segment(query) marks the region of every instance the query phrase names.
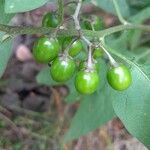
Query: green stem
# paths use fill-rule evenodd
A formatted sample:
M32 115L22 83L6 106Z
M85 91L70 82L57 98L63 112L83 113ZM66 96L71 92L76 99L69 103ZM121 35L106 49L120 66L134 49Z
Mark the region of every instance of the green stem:
M87 48L89 48L88 53L88 58L87 65L87 69L92 70L93 69L92 60L92 45L88 45L90 46Z
M72 17L73 17L75 25L76 30L77 30L79 33L81 29L79 19L79 14L82 4L82 0L79 0L75 11Z
M107 56L109 60L110 65L113 67L118 67L118 64L115 60L110 54L107 50L106 47L104 39L102 39L104 38L100 39L100 41L99 45Z
M0 24L0 31L12 35L29 34L38 34L36 33L45 34L50 34L55 32L55 30L54 28L38 27L32 27L16 26L12 26ZM84 36L96 37L98 38L106 36L120 31L133 29L137 29L150 32L150 26L146 25L139 25L131 24L128 24L124 25L120 25L106 29L101 31L96 31L84 30L80 31L82 32ZM60 30L60 33L59 31L58 36L64 36L62 35L69 36L78 36L78 31L69 29L65 30Z
M119 6L116 0L112 0L117 14L119 21L123 24L128 24L128 23L123 17L121 14L119 7Z
M119 58L120 58L124 61L128 63L130 65L136 68L138 69L136 70L140 70L139 71L145 78L149 83L150 81L149 77L143 72L143 71L136 62L131 60L127 58L123 55L119 53L113 49L111 48L107 45L105 45L105 46L110 53L118 57Z

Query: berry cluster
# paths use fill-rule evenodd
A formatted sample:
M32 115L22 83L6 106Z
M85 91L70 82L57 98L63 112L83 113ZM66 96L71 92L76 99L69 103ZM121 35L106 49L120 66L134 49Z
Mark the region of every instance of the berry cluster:
M91 94L96 91L97 88L100 82L98 73L99 71L99 67L97 61L95 60L103 55L103 50L99 47L93 46L91 50L92 51L92 55L87 57L91 57L91 59L88 59L84 61L81 61L77 68L76 61L75 63L74 57L78 55L83 49L83 45L82 41L78 38L66 37L59 37L61 38L51 37L51 38L44 36L45 37L41 37L34 43L33 50L33 55L36 61L40 63L47 63L47 64L51 63L50 70L51 77L56 81L59 82L64 82L68 80L76 73L75 82L75 87L79 93L84 94ZM112 88L116 90L120 90L121 91L126 89L130 86L132 78L129 70L125 65L121 64L121 65L117 64L117 65L111 67L108 71L107 76L108 82ZM81 23L81 27L84 29L97 31L103 29L104 25L102 21L103 20L96 16L91 15L93 16L88 17ZM58 27L60 23L59 23L57 15L54 13L47 13L43 18L42 25L45 27L51 27L56 28ZM77 72L75 71L78 70Z

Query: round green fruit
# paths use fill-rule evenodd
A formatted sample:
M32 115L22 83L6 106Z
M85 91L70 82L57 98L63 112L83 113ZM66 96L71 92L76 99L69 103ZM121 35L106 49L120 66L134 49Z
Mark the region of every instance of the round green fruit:
M93 53L93 57L94 59L102 57L103 53L103 50L102 49L98 47L99 48L95 48Z
M60 82L64 82L70 79L73 75L75 71L76 67L76 65L73 59L69 56L61 56L57 58L55 59L57 60L54 60L51 66L50 71L51 76L54 81Z
M83 49L82 42L79 40L78 40L74 42L69 50L69 55L73 57L74 57L79 54L82 49Z
M126 89L130 86L132 82L132 78L130 70L124 65L120 65L117 67L112 68L108 71L107 76L107 78L108 82L113 89L121 91Z
M56 57L57 57L58 53L59 53L60 47L58 40L56 38L52 38L42 37L43 38L39 38L34 44L33 49L33 55L35 60L40 63L47 63L51 61Z
M42 22L42 26L45 27L51 27L55 28L59 25L59 21L57 15L53 13L49 13L51 12L47 13L48 14L44 15Z
M82 94L91 94L95 92L99 84L99 77L97 71L93 71L83 70L81 71L79 71L76 76L75 81L75 87L78 92Z
M68 52L71 57L75 57L77 55L82 51L83 47L82 42L79 40L75 40L77 41L74 41L69 49L69 52ZM63 46L64 50L67 46L69 46L72 40L71 38L66 38L63 44Z

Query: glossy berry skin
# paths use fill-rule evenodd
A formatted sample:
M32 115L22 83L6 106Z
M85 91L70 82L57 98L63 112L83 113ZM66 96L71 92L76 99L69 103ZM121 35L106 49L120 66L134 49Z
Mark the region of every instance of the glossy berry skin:
M108 82L113 89L121 91L126 89L130 86L132 82L132 78L130 70L124 65L119 65L118 67L112 68L108 71L107 76L107 78Z
M56 57L57 57L58 53L59 53L60 47L58 40L56 38L52 38L42 37L43 38L39 38L34 44L33 49L33 55L35 60L40 63L47 63L51 61Z
M55 28L59 25L59 21L57 16L53 13L46 13L48 14L44 15L42 22L42 26L45 27L51 27Z
M94 71L81 70L83 71L79 71L76 76L75 81L75 87L78 92L82 94L91 94L95 92L99 84L99 77L97 71L92 70Z
M96 48L94 49L93 58L96 59L102 57L103 53L103 50L100 48Z
M72 57L74 57L80 53L83 48L82 42L80 40L76 40L75 43L74 41L70 48L68 53L70 53L68 54ZM72 40L71 38L66 38L63 44L63 48L65 49L68 45L69 47L69 45Z
M50 71L51 76L54 81L60 82L64 82L70 79L73 75L75 71L76 67L76 65L73 59L69 56L62 56L57 58L55 59L57 60L54 60L51 66Z
M88 22L90 21L84 21L84 25L87 30L93 30L94 27L95 32L96 31L98 31L103 29L104 27L104 23L101 18L100 18L97 16L93 15L89 17L91 17L90 20L92 21ZM93 28L92 27L93 25Z
M78 40L74 42L69 50L69 55L73 57L74 57L79 54L82 49L83 49L82 42L79 40Z

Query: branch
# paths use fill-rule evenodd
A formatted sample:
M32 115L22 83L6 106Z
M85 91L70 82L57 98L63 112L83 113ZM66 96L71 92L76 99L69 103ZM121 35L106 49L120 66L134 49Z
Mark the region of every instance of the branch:
M78 31L81 37L81 39L83 39L89 46L90 48L92 45L92 44L84 35L83 37L83 32L81 32L81 28L79 20L79 15L82 4L82 0L79 0L75 11L74 15L72 16L74 20L76 30Z
M72 16L74 20L76 30L80 31L79 30L81 29L79 21L79 14L82 4L82 0L79 0L79 1L76 8L74 15Z
M110 65L113 67L118 67L118 64L110 54L107 50L105 46L105 44L104 39L100 39L100 43L96 46L103 48L102 49L108 58L109 60Z
M87 62L89 70L90 68L91 70L93 66L92 63L92 46L93 44L89 41L91 40L89 40L84 36L82 30L81 32L81 28L79 20L79 15L82 4L82 0L79 0L75 11L74 15L72 16L74 20L76 30L79 32L80 38L84 40L87 44L89 49L88 56L88 62Z
M55 32L55 28L45 27L33 27L17 26L12 26L0 24L0 31L3 32L4 32L10 35L14 35L27 34L38 34L36 33L43 34L51 34ZM82 30L81 30L84 36L97 37L97 38L109 35L120 31L133 29L137 29L150 32L150 26L146 25L137 25L131 24L128 24L124 25L120 25L103 30L99 31ZM78 31L70 29L66 29L68 30L60 30L60 32L58 32L58 36L64 36L62 35L69 36L78 36Z
M99 31L93 31L85 30L83 31L84 35L93 37L97 37L97 38L106 36L117 32L125 30L128 30L135 29L133 30L137 29L150 32L150 26L146 25L139 25L135 24L137 25L133 24L127 24L125 25L120 25L113 27L111 27L107 29Z
M116 1L117 0L112 0L117 14L118 18L121 23L125 25L128 24L129 24L123 17L121 14L118 4Z

